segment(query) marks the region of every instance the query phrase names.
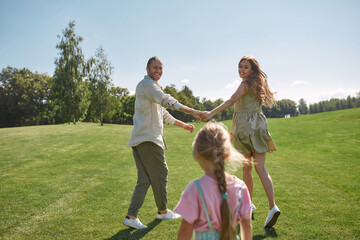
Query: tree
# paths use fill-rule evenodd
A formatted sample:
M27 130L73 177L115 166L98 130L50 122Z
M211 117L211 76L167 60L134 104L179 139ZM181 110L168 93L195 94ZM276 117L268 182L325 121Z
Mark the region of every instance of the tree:
M214 102L210 101L212 100L208 100L205 98L203 98L202 101L203 106L205 111L210 111L216 107L217 107Z
M108 117L104 118L104 122L116 123L125 124L132 124L133 122L134 109L135 99L135 95L129 96L129 92L126 88L116 87L112 86L110 90L110 96L109 101L110 109L110 113Z
M318 104L316 103L312 104L310 104L310 114L318 113L319 112L318 109Z
M74 124L78 121L84 118L89 106L88 97L89 99L88 82L86 76L88 70L84 58L80 44L83 40L82 36L77 36L75 32L75 23L73 20L64 31L63 29L63 36L57 35L61 42L56 45L56 47L60 52L58 53L59 57L55 61L56 68L54 75L54 82L52 88L54 96L54 105L56 112L56 122L69 122L73 119Z
M127 124L133 124L133 116L135 112L135 104L136 96L134 95L130 95L132 96L127 96L123 98L122 105L121 121Z
M295 116L297 115L296 104L294 101L287 99L284 99L277 101L276 104L271 107L271 108L263 106L262 109L262 110L266 117L271 118L278 118L283 117L288 114L292 115L290 116Z
M22 69L18 69L10 67L6 67L0 74L0 127L11 127L29 125L46 124L50 123L51 113L49 107L49 97L50 99L49 83L51 82L52 78L45 74L33 73L28 69L24 68Z
M103 120L104 111L107 115L111 112L109 110L110 94L110 90L112 85L112 81L111 76L113 71L113 67L106 57L104 49L100 46L97 50L94 58L90 58L89 64L91 65L90 70L89 79L90 83L91 101L89 108L89 115L93 117L100 118L101 126L103 126L104 118ZM111 115L106 117L111 118Z
M178 97L179 94L177 90L175 85L173 84L169 85L171 86L167 86L164 88L164 92L168 94L169 94L176 99L179 99L179 95Z
M308 107L306 103L305 99L301 98L303 99L300 99L298 106L298 107L300 114L308 114Z
M351 96L349 95L346 100L347 102L347 108L353 108L355 104L354 105L355 101L355 98L351 98Z

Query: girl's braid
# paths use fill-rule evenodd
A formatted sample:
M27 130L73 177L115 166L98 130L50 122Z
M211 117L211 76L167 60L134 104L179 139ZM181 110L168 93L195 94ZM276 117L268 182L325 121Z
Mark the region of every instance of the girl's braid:
M224 156L223 151L219 150L222 148L218 148L214 151L217 151L216 155L216 159L214 163L215 169L215 175L217 179L218 185L219 190L221 194L227 193L226 192L226 186L225 173L225 169Z

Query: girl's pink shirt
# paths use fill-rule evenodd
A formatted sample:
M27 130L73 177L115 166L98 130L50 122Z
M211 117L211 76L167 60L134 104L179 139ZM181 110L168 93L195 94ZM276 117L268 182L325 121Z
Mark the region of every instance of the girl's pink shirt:
M180 214L184 220L190 223L194 223L194 229L198 231L210 231L206 218L201 198L196 185L195 181L192 181L183 192L181 198L174 211ZM236 216L236 222L240 221L244 219L251 219L252 208L251 207L251 201L249 193L245 183L237 177L233 176L234 181L227 183L228 200L234 216ZM198 180L204 196L210 219L214 230L221 230L221 221L220 206L222 199L221 195L218 189L217 181L209 176L204 175ZM240 189L242 189L242 198L240 208L238 213L236 213L238 206L240 195Z

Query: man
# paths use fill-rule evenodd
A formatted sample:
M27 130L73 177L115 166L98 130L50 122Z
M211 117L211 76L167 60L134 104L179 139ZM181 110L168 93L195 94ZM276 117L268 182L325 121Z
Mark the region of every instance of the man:
M165 108L172 108L192 115L199 120L201 112L183 105L170 95L164 93L158 83L163 73L163 65L161 60L157 57L153 57L148 60L146 69L148 74L140 81L136 88L135 114L133 115L134 125L128 145L132 147L138 173L137 174L138 178L128 211L127 215L122 224L138 229L142 229L147 227L137 218L138 212L142 205L149 187L151 185L158 210L157 219L164 220L177 218L181 216L167 209L167 193L166 189L168 170L165 159L164 150L166 147L163 136L163 122L181 127L188 131L193 132L194 126L173 118Z

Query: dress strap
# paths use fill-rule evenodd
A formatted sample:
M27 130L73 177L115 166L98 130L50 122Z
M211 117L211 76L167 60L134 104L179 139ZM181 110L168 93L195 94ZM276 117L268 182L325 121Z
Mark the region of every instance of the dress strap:
M212 224L211 223L208 212L206 205L206 203L201 189L200 184L198 180L199 179L195 180L196 185L200 195L204 209L204 210L206 217L209 227L210 231L213 232Z

